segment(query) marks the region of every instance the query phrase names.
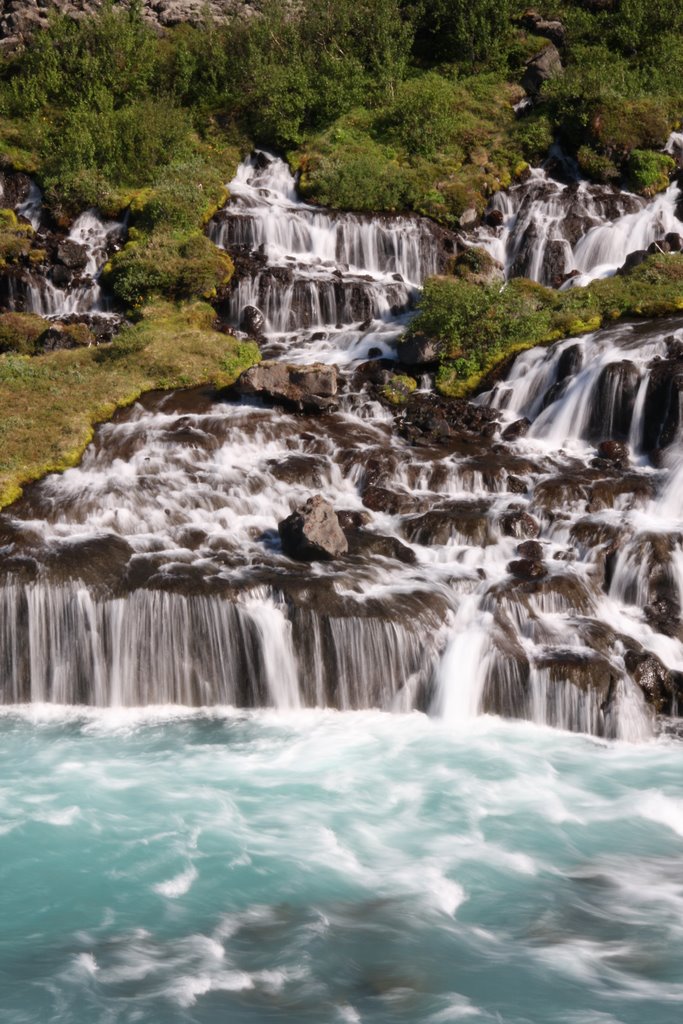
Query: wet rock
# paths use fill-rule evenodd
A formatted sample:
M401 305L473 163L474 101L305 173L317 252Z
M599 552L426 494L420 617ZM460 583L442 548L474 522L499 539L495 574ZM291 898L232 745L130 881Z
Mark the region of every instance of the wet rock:
M560 239L550 239L546 245L543 257L542 282L553 288L559 288L564 281L571 266L572 258L571 249L567 241Z
M437 340L421 334L414 336L404 337L398 343L396 351L398 362L407 367L428 366L436 364L439 358L439 344Z
M395 537L380 534L360 528L344 530L348 544L348 551L350 555L366 555L370 554L397 560L405 564L415 564L417 559L413 550Z
M330 410L336 408L337 380L337 368L326 364L294 365L272 361L265 361L244 372L233 387L242 396L256 395L272 401L279 402L298 411L314 412Z
M536 538L540 532L540 524L534 517L527 512L521 509L510 509L503 514L500 518L500 527L503 534L507 536L522 538Z
M669 247L669 250L673 252L680 252L683 248L683 235L676 232L670 232L665 235L665 240Z
M603 440L598 446L598 453L599 457L620 467L627 465L629 461L629 446L623 442L612 440Z
M635 250L627 255L625 261L617 271L616 273L620 275L625 274L636 267L640 266L644 262L648 255L647 250Z
M336 559L348 551L348 544L333 508L321 495L314 495L302 506L277 525L284 553L295 559L305 561Z
M644 450L649 453L657 449L664 449L677 439L681 417L681 398L683 394L683 358L674 354L671 358L659 360L650 365L650 373L645 400L643 418L643 437L642 442Z
M605 438L627 439L630 431L635 403L640 383L640 373L634 363L628 360L624 360L606 365L598 378L591 402L591 413L587 432L590 439L596 441Z
M643 608L645 618L649 625L658 632L670 637L681 637L681 610L679 602L675 598L667 597L660 597Z
M463 399L447 399L433 393L417 392L412 394L401 410L398 428L401 436L413 442L424 441L438 443L444 443L450 440L473 435L478 439L492 437L497 428L498 411L474 404Z
M562 381L572 377L581 370L583 363L583 347L577 343L566 347L562 352L558 361L557 372L557 379Z
M66 267L71 270L81 270L86 267L88 260L88 253L85 246L71 239L67 238L59 242L57 249L57 260Z
M550 43L526 62L526 68L521 83L526 92L530 95L537 95L546 81L557 76L563 72L562 60L559 52L554 43Z
M515 421L507 426L502 432L501 436L504 441L513 441L526 435L531 425L531 421L525 417Z
M265 318L259 309L252 305L248 305L243 309L240 321L240 329L246 332L251 336L258 340L262 338L264 333L266 324Z
M416 502L414 497L408 493L390 489L376 484L369 484L364 489L362 493L363 504L372 511L381 512L391 515L400 515L414 512Z
M668 714L677 713L679 699L683 692L681 685L681 675L666 668L655 655L642 649L627 651L624 659L626 668L634 682L641 688L646 699L654 708L658 714Z
M372 517L369 512L362 510L341 510L337 512L337 516L340 526L345 533L352 530L357 530L365 526L372 521Z
M133 550L129 543L121 537L112 533L103 533L89 537L65 540L52 544L50 550L45 553L45 562L50 574L62 579L79 579L88 584L113 589L123 576L129 560L133 554Z
M444 507L431 509L420 515L405 519L401 526L406 536L411 542L427 545L444 545L454 540L458 543L483 547L492 542L488 519L488 504L481 502L453 502Z
M518 554L524 558L538 561L543 559L543 547L541 543L535 540L528 540L519 544L517 548Z
M487 225L493 228L499 228L504 222L504 214L499 208L495 208L488 211L485 216L485 221Z
M507 488L510 492L518 494L525 494L530 486L527 481L513 474L508 474L507 481Z
M543 562L535 559L527 558L523 558L509 563L507 567L508 571L513 575L521 579L528 580L533 580L540 579L546 576L548 571Z

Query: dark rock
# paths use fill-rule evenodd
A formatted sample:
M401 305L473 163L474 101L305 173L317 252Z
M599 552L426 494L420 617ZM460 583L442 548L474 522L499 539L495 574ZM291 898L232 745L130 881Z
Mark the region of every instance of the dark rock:
M517 548L517 553L525 559L529 559L535 561L539 561L543 559L543 547L541 543L535 540L528 540L519 544Z
M512 575L525 580L534 580L543 578L549 573L542 561L535 560L528 558L523 558L509 563L507 569Z
M530 486L527 481L513 474L508 474L507 481L507 488L510 492L518 494L525 494Z
M520 25L535 35L549 39L555 46L560 47L565 45L567 37L567 30L563 23L555 18L551 20L544 18L541 14L534 10L528 10L517 20Z
M581 370L583 363L583 350L581 345L577 344L573 344L565 348L562 352L558 361L557 376L558 380L563 381L573 376Z
M54 285L59 288L67 288L71 283L73 275L71 270L65 266L58 264L52 268L51 275Z
M561 57L557 47L552 43L550 43L526 62L526 68L521 83L526 92L530 95L537 95L546 81L562 73L563 69Z
M627 465L629 461L629 449L628 445L622 442L614 440L604 440L598 446L598 453L601 458L606 460L619 466Z
M438 361L439 355L439 345L438 340L422 335L401 338L397 346L397 359L402 365L410 367L435 365Z
M387 558L395 559L405 564L415 564L417 559L413 550L401 542L398 538L375 533L361 528L361 529L344 530L348 543L348 550L350 555L361 555L372 554Z
M671 714L678 712L678 700L681 693L681 678L679 673L673 672L666 668L656 656L644 650L628 650L624 659L626 668L634 681L642 690L648 703L652 704L657 713Z
M564 281L572 261L571 247L567 241L560 239L552 239L547 242L543 256L542 273L542 282L553 288L559 288Z
M308 561L324 560L337 558L348 551L348 544L333 508L321 495L314 495L302 506L277 525L284 553L297 560Z
M488 211L485 216L485 221L490 227L495 228L502 226L504 219L504 214L499 208L495 208Z
M540 524L533 516L521 509L512 509L505 512L500 518L500 524L501 530L504 535L520 538L536 538L540 532Z
M488 519L488 504L481 502L453 502L448 505L440 508L431 509L423 514L408 518L401 524L406 536L412 542L427 545L444 545L452 540L467 545L486 546L492 542Z
M81 270L86 267L88 260L88 253L85 246L71 239L66 238L59 242L57 249L57 258L60 263L71 270Z
M257 340L262 338L266 325L265 318L259 309L252 305L248 305L243 309L240 321L240 329L246 332Z
M599 377L591 399L591 412L588 428L588 435L591 440L597 441L607 437L612 438L626 439L630 431L635 403L640 383L640 373L634 363L628 360L606 364Z
M294 365L271 361L265 361L244 372L233 387L241 395L257 395L276 402L280 402L299 411L313 412L330 410L336 408L337 380L337 368L326 364Z
M526 418L521 418L508 425L502 432L501 436L504 441L513 441L526 435L531 425L531 421Z
M683 248L683 236L676 232L670 232L665 235L665 240L669 247L670 251L675 252L680 252Z
M341 510L337 512L337 516L340 526L345 533L351 530L357 530L365 526L372 520L372 516L367 512L363 510Z
M375 484L369 484L364 489L362 495L363 504L372 511L382 512L392 515L400 515L413 512L415 507L415 500L411 494L394 490Z
M627 273L644 262L648 255L647 250L635 250L627 255L625 260L621 267L615 272L620 275Z

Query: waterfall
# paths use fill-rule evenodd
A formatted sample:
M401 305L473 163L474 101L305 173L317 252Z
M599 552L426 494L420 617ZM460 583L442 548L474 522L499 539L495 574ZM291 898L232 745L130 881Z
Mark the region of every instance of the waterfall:
M424 279L439 268L433 227L425 219L415 217L375 218L324 211L298 199L295 180L285 162L260 151L239 166L236 176L229 185L230 202L210 224L210 236L216 244L244 259L247 253L250 265L240 274L223 312L227 322L239 329L247 309L256 309L264 319L264 331L269 348L275 353L282 351L283 337L288 361L306 362L321 359L340 362L365 357L373 347L389 355Z
M637 195L608 186L595 185L577 177L569 182L556 180L543 167L531 170L527 180L495 195L489 209L499 226L480 228L475 243L483 246L504 266L507 277L523 276L552 287L584 286L592 280L613 275L624 263L627 256L663 241L679 250L683 243L683 223L679 218L681 191L678 183L672 183L667 190L648 201ZM673 133L667 144L667 153L679 153L681 133ZM556 150L551 156L551 162L559 158Z
M56 319L74 316L94 315L98 317L110 317L112 313L111 299L104 293L98 280L112 247L124 239L126 228L125 222L105 220L95 208L84 211L73 223L66 240L82 251L82 256L67 274L68 283L56 283L54 267L50 275L40 268L24 268L20 275L7 277L4 288L6 308L11 311L18 309L48 318ZM35 183L31 184L25 199L16 206L17 213L28 220L40 239L44 230L44 214L42 193Z
M428 711L459 727L482 713L527 719L542 725L634 741L653 733L657 714L676 714L683 675L683 510L680 505L683 321L618 326L522 353L492 391L476 400L489 430L456 425L452 434L415 436L412 415L434 397L417 390L414 402L395 414L379 404L376 381L358 362L369 354L390 354L422 279L440 267L440 237L420 218L369 218L320 210L300 200L290 171L282 161L258 153L238 169L228 204L209 227L213 238L233 255L239 271L220 314L234 325L259 325L263 351L293 362L339 362L339 410L322 415L289 413L275 406L207 393L150 395L100 428L79 467L41 481L0 517L0 702L82 703L105 706L160 704L409 709ZM568 243L574 260L582 245L614 215L614 238L634 238L636 220L667 208L673 193L648 204L631 196L551 182L539 171L527 185L527 208L514 192L495 200L512 227L489 242L506 245L508 266L523 259L516 227L539 225L537 203L544 203L543 238L567 228L566 192L597 221ZM339 514L350 551L332 562L297 563L283 552L277 524L314 494L321 494ZM90 303L97 304L97 270L117 228L90 211L75 223L70 238L87 247ZM507 426L524 418L527 430L507 442Z

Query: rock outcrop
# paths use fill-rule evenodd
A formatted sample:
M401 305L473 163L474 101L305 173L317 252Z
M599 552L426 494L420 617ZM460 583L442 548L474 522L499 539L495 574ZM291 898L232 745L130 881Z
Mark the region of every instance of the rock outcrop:
M278 524L278 529L284 553L297 560L310 561L334 559L348 552L348 543L335 512L331 505L320 495L314 495L307 502Z

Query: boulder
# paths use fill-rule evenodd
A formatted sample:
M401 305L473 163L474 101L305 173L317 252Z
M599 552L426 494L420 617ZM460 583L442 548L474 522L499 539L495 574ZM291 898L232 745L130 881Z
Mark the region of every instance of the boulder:
M537 538L541 530L539 522L531 515L527 512L521 509L509 509L500 517L500 524L501 530L504 535L520 538Z
M556 19L546 19L538 12L534 10L527 10L519 19L519 24L535 35L549 39L555 46L561 47L566 43L567 35L567 30L563 23Z
M619 466L627 465L629 461L629 448L626 443L614 440L604 440L598 446L598 453L599 457Z
M59 242L57 249L57 260L64 266L72 270L80 270L86 267L88 260L88 253L85 246L71 239L67 238Z
M266 324L265 318L260 310L256 307L252 305L248 305L243 309L240 321L240 329L246 332L251 336L258 340L263 336Z
M627 255L625 261L616 273L620 275L627 273L644 262L648 254L647 250L635 250Z
M328 560L340 557L348 551L348 543L335 512L331 505L320 495L316 495L278 524L278 530L284 553L297 560L306 561Z
M402 338L397 344L397 359L403 365L409 367L419 367L433 365L438 362L439 354L439 344L436 339L421 334Z
M503 431L501 437L506 441L513 441L526 435L531 425L530 420L525 417L515 421L507 426Z
M521 83L526 92L530 95L537 95L546 81L561 74L563 70L561 57L557 47L552 43L550 43L526 62L526 68Z
M540 579L546 576L548 572L543 562L535 559L523 558L509 563L507 567L508 571L514 576L520 579L527 580L533 580Z
M240 395L247 396L256 395L275 402L279 402L298 411L314 412L331 410L337 407L336 399L338 378L336 367L319 363L308 365L294 365L272 361L265 361L244 372L233 387Z

